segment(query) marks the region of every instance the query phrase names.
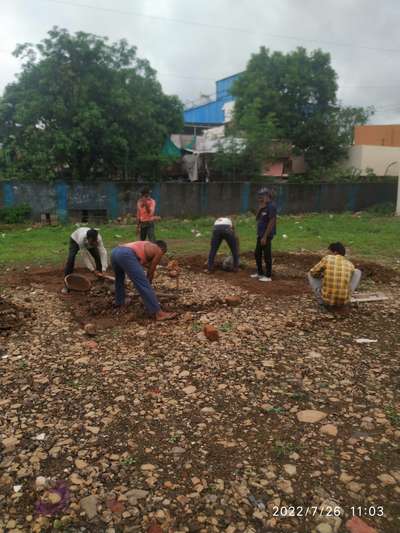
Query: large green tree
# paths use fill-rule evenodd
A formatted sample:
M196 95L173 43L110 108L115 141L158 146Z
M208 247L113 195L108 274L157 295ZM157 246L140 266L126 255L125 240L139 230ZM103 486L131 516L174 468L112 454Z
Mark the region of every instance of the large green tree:
M125 40L109 44L105 38L81 32L72 35L66 30L54 27L40 44L32 45L28 43L17 46L14 54L23 60L22 71L15 82L7 86L0 101L0 142L3 146L2 159L3 175L44 179L62 175L82 179L98 176L115 177L151 173L152 162L157 162L163 141L168 134L182 128L182 105L177 97L164 94L154 71L146 60L138 59L135 46L129 46Z
M342 112L337 101L337 76L330 63L330 55L319 50L308 53L303 47L289 53L272 52L263 46L258 53L252 55L245 71L234 85L232 91L236 97L235 112L235 120L237 128L250 133L248 125L254 130L254 123L262 124L272 116L280 138L293 144L294 148L304 153L307 162L316 167L326 167L344 156L346 143L349 138L349 124L366 123L362 108L346 108L347 112ZM252 116L252 122L247 118Z

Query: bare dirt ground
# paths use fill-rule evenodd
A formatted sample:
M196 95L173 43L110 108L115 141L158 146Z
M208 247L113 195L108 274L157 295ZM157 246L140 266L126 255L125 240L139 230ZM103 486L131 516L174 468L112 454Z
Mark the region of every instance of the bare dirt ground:
M391 297L388 301L355 305L347 317L320 312L304 281L304 273L318 258L311 255L276 254L273 283L262 284L249 278L251 262L238 275L217 271L212 275L203 274L204 257L185 258L178 291L161 267L154 283L164 308L179 312L177 321L166 323L149 322L138 298L131 292L133 300L122 315L113 308L113 286L96 280L90 293L60 296L62 270L46 269L21 272L11 271L1 276L0 327L0 531L181 532L311 532L394 533L400 531L400 386L399 353L400 283L396 272L372 263L361 264L364 274L361 290L381 290ZM211 343L202 332L205 325L216 326L220 340ZM226 297L239 296L238 306L226 305ZM94 336L88 336L83 327L92 323ZM353 511L361 515L362 523L352 518Z

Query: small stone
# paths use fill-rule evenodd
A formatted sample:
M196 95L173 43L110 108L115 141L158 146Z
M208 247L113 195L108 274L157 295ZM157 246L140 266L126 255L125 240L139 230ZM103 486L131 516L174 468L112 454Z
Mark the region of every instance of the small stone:
M322 523L317 526L316 531L319 533L331 533L333 532L332 528L329 524L325 523Z
M128 498L134 498L138 500L141 499L146 498L149 493L150 492L145 490L139 489L131 489L125 493L125 496Z
M72 473L69 478L72 484L77 485L83 485L84 483L83 479L80 478L78 474L74 473Z
M91 426L86 426L86 429L91 433L95 435L96 435L100 432L100 428Z
M75 466L80 470L84 469L89 465L86 462L80 459L76 459L75 462Z
M195 386L191 385L184 388L183 387L183 392L188 395L190 395L194 393L197 390Z
M36 490L41 490L45 488L47 484L47 479L43 476L38 476L35 481L35 484Z
M288 480L283 480L278 480L277 482L277 486L280 490L286 494L291 495L293 494L293 490L291 482Z
M286 473L291 477L296 475L297 471L297 469L295 465L287 464L286 463L283 467Z
M333 437L336 437L338 432L338 430L336 426L332 424L326 424L320 427L320 433Z
M190 374L190 372L186 370L184 370L182 371L178 374L179 379L180 378L184 378L189 376Z
M346 527L350 532L351 533L378 533L376 529L369 526L368 524L358 517L355 516L346 522Z
M141 470L144 471L149 471L151 472L155 470L157 468L152 464L144 464L142 465L141 466Z
M93 350L97 350L98 348L98 343L96 341L92 340L89 340L85 342L85 345L88 349Z
M351 482L347 484L347 489L352 492L357 493L361 491L362 487L363 486L359 483L352 481Z
M274 361L271 359L266 359L268 360L264 360L262 363L263 366L269 368L273 368L274 366Z
M304 411L300 411L296 414L297 418L300 422L309 423L314 423L318 422L323 419L327 416L327 414L321 411L315 410L302 410Z
M85 333L89 336L94 336L97 334L97 330L96 325L92 323L89 323L85 325L84 328Z
M185 453L186 450L184 448L178 447L173 447L172 449L172 453L175 454L179 455Z
M80 500L80 506L83 511L84 511L86 515L89 520L93 519L97 514L97 497L94 495L90 495Z
M6 452L13 451L15 448L19 443L20 442L18 438L14 437L7 437L2 440L2 444L5 449Z
M204 414L213 414L215 413L215 409L211 407L205 407L201 409L201 412Z
M376 477L378 477L378 478L384 486L393 485L397 484L396 483L396 480L391 475L387 474L382 474Z
M241 301L241 297L236 295L232 295L234 296L227 296L225 299L225 303L228 305L233 307L236 306L240 305Z
M219 337L219 331L213 326L209 324L206 324L203 330L204 334L209 341L214 342L214 341L218 341Z
M339 479L342 483L346 484L350 482L354 479L354 476L352 476L346 473L347 472L342 472Z

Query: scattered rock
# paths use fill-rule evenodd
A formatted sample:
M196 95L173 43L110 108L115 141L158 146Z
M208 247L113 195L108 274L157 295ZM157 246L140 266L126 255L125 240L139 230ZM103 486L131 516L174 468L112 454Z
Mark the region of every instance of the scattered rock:
M87 336L95 336L97 333L97 329L95 324L93 323L88 323L84 325L84 330Z
M397 484L396 483L396 479L392 476L388 474L380 474L382 475L378 475L377 477L381 482L384 486L393 485Z
M346 522L346 527L350 532L351 533L378 533L378 532L375 528L371 527L359 517L352 517L351 519Z
M19 443L20 442L18 438L14 437L8 437L3 439L2 440L2 444L4 448L6 453L14 451L14 450Z
M297 471L297 469L295 465L287 464L286 463L283 467L286 473L291 477L296 475Z
M338 432L337 426L336 426L332 424L326 424L322 426L321 426L319 432L320 430L320 433L333 437L336 437Z
M94 495L90 495L86 497L85 497L80 500L80 507L85 513L88 519L91 520L97 515L97 502L98 504L97 497Z
M209 324L206 324L203 329L204 334L208 340L212 342L220 340L219 339L219 331L213 326Z
M234 296L227 296L225 299L225 303L230 306L232 307L240 305L241 301L241 298L242 297L233 295Z
M197 389L196 388L196 387L192 385L186 386L188 387L183 388L183 392L188 395L191 395L195 393Z
M327 415L328 414L321 411L315 410L302 410L304 411L300 411L296 414L297 418L300 422L309 423L315 423L320 421L326 417Z
M125 496L128 497L132 497L138 500L141 499L148 497L149 491L144 490L140 489L131 489L125 493Z
M316 527L316 531L319 533L333 533L333 529L332 529L331 525L330 525L326 523L321 523Z

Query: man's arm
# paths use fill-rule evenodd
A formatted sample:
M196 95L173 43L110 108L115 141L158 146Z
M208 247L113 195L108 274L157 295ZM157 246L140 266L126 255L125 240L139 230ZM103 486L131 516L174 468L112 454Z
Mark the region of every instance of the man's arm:
M139 200L136 205L136 233L138 237L140 233L140 217L139 204Z
M96 268L95 269L94 259L86 247L85 247L81 249L81 255L84 263L87 269L91 272L95 272Z
M312 277L319 278L323 273L326 267L326 261L324 257L322 260L313 267L310 269L309 273Z
M275 216L269 220L267 227L262 238L261 239L261 244L264 245L266 244L267 240L271 233L273 228L276 223L276 216Z
M98 240L99 244L98 245L98 249L102 266L102 272L106 272L108 265L108 259L107 252L102 239L100 235L99 234Z
M154 275L156 268L160 261L163 254L162 253L160 249L159 251L155 252L155 254L153 257L149 267L148 270L147 276L150 283L152 283Z

